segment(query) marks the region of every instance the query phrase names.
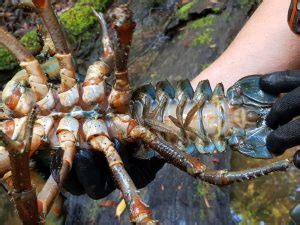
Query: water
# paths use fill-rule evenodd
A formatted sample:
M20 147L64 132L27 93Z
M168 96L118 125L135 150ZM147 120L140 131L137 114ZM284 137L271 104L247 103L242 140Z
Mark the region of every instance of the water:
M291 220L289 214L291 209L298 203L300 203L300 199L295 198L296 189L299 187L300 175L299 170L292 166L287 172L277 173L262 177L250 182L239 183L232 186L231 199L231 207L236 214L243 219L236 224L247 225L264 225L283 225L288 224ZM267 164L271 160L256 160L249 158L243 157L236 152L233 156L233 162L232 166L236 170L244 168L249 168ZM294 152L289 152L281 157L283 159L291 156Z

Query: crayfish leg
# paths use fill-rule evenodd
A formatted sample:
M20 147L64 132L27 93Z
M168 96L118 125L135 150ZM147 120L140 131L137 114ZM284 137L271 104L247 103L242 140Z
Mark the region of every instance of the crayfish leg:
M251 169L238 172L231 172L224 170L210 170L203 164L197 159L181 151L174 146L167 142L159 138L147 129L137 124L131 131L128 135L134 140L140 138L145 143L149 145L152 149L156 151L171 164L186 172L192 176L199 179L212 184L222 186L231 184L237 182L253 179L257 177L269 174L273 172L282 171L286 171L289 167L291 162L287 160L278 161L262 167L258 168Z
M156 223L156 221L152 218L151 211L148 206L144 203L139 195L136 187L131 178L128 174L124 167L123 162L120 156L114 146L113 142L109 138L107 128L104 121L100 119L91 119L86 121L83 125L83 131L85 135L86 139L94 150L103 153L107 161L114 178L117 186L122 193L128 209L130 216L131 222L136 223Z
M55 47L56 52L55 56L59 62L60 68L60 75L61 79L60 92L58 96L60 100L60 104L67 109L75 105L79 100L79 92L75 72L75 68L73 62L72 56L68 47L67 42L65 38L56 16L51 5L51 2L47 0L34 0L33 2L47 29L50 34L52 40Z
M214 185L223 186L229 185L236 182L241 182L247 180L253 179L262 176L267 175L273 172L284 171L286 171L289 167L291 162L288 160L283 160L272 163L271 163L265 166L246 170L242 171L238 171L216 170L209 170L205 171L197 177L204 181Z
M115 61L115 73L116 81L113 87L109 96L109 105L119 113L124 113L128 112L129 108L129 102L131 98L132 93L132 89L130 88L128 72L127 64L128 62L130 49L133 33L135 27L135 23L132 18L132 13L129 8L127 4L125 4L118 7L111 12L110 16L112 19L112 24L114 29L116 33Z
M0 139L5 147L9 154L9 159L11 167L12 181L14 190L12 194L16 208L21 219L25 225L34 224L39 224L40 220L38 211L36 191L31 182L29 162L30 153L34 123L36 116L36 112L34 109L30 114L27 119L25 132L24 136L24 140L21 142L12 140L2 131L0 131Z

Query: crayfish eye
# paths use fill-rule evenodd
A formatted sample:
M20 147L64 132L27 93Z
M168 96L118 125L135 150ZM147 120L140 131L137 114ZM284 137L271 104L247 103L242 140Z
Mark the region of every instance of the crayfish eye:
M248 111L246 117L247 121L252 122L256 122L260 119L260 115L257 113L253 111Z

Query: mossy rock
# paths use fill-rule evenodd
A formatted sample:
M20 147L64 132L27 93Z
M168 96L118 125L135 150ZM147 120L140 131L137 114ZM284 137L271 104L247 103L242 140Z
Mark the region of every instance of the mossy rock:
M207 28L192 41L191 46L203 45L204 44L210 45L213 44L213 39L212 35L214 31L214 29L212 28Z
M178 10L176 14L177 14L177 15L180 19L187 20L189 15L189 8L190 10L192 6L196 3L197 3L197 0L194 0L184 5Z
M68 37L73 41L77 41L77 40L79 36L83 36L85 39L89 37L91 32L89 31L96 25L97 21L97 20L92 11L92 7L97 11L104 11L109 4L110 0L98 0L94 1L90 0L80 0L75 3L74 7L73 7L65 12L60 16L60 20L63 25L65 29L68 33Z
M218 14L221 13L224 3L220 2L213 2L209 0L193 0L189 2L180 7L176 13L177 18L178 18L185 21L189 19L192 13L193 14L200 14L205 10L211 10L214 14Z
M212 14L206 16L193 21L188 24L188 28L195 29L201 28L208 27L213 25L216 19L216 15Z
M63 13L60 17L60 21L64 27L67 32L67 35L73 45L75 43L79 40L79 37L81 41L86 41L90 40L92 35L94 32L92 28L96 26L97 22L96 18L92 12L92 7L97 11L103 11L106 9L110 2L109 0L78 0L73 7ZM4 48L0 48L0 71L5 71L14 70L18 67L18 63L14 56L10 52ZM36 28L24 35L20 40L22 44L34 54L38 53L41 49L36 32Z

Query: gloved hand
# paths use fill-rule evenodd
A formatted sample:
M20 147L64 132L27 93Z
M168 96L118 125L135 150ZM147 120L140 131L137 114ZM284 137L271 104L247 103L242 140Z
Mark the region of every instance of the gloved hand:
M285 71L281 72L277 72L265 75L261 77L260 84L260 88L267 93L279 95L281 93L288 93L277 100L272 107L266 119L267 125L274 130L268 135L267 140L267 146L270 151L275 154L279 155L283 153L287 149L295 146L300 145L300 76L300 71ZM300 150L298 150L294 156L294 163L296 167L300 168Z
M64 188L72 194L76 195L85 193L93 199L99 199L106 196L116 189L116 185L112 174L109 169L107 161L103 154L89 150L81 150L77 152L73 165L73 168L69 177L64 184ZM138 159L132 155L133 150L132 146L128 147L124 146L116 139L114 139L115 148L116 148L124 164L126 170L138 189L144 187L154 179L157 172L161 169L164 164L164 161L156 157L149 159Z
M116 189L116 185L106 159L103 154L85 149L81 149L76 152L72 168L63 186L65 190L74 195L79 195L86 194L93 199L99 199L106 196ZM122 159L125 168L138 189L144 187L151 182L155 178L156 174L163 166L165 162L164 160L157 157L154 157L150 159L141 159L134 157L133 152L135 146L124 146L116 139L114 139L115 147ZM49 171L52 171L53 176L58 170L59 159L62 152L55 157L49 155L49 151L45 150L40 150L34 158L37 164L37 168L41 171L42 170L46 177L50 176ZM57 152L62 150L53 150Z

